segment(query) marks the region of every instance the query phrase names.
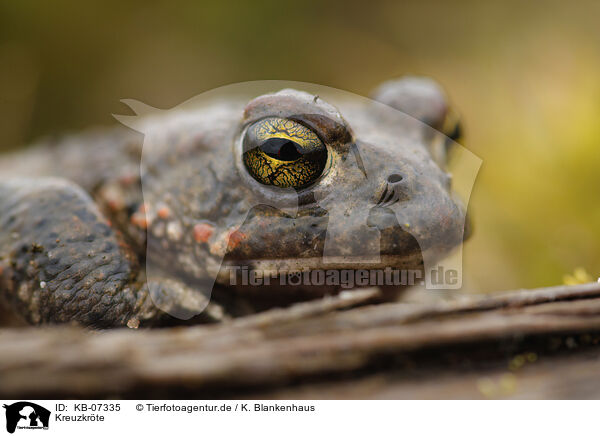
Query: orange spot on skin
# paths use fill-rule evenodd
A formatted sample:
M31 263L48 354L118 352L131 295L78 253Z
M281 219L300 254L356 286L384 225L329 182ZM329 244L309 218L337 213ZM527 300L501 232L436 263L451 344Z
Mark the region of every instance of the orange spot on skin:
M108 201L108 205L109 207L112 211L116 211L122 208L122 202L112 199Z
M194 240L198 243L207 243L210 238L214 232L214 228L212 225L205 223L199 223L194 226L193 231Z
M147 228L148 224L145 214L137 212L131 216L131 223L136 226L140 228L145 229Z
M247 238L247 235L238 230L233 230L229 232L228 239L228 249L234 249L243 241Z
M119 181L122 185L126 186L130 185L136 180L136 176L133 174L124 174L126 175L122 175L119 179Z
M166 206L163 206L159 208L157 212L158 217L162 219L166 219L170 217L171 213L170 209Z

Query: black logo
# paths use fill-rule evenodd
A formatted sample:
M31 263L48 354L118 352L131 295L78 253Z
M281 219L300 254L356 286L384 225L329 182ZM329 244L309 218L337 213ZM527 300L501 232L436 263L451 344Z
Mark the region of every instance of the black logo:
M48 429L50 416L51 412L48 410L34 403L22 401L9 405L2 406L6 409L6 428L9 433L14 433L16 429Z

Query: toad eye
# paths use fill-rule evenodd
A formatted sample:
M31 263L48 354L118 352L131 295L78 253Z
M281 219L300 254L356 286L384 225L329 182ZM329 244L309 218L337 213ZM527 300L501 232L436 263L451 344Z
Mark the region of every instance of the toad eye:
M275 186L283 188L294 188L299 189L311 184L321 175L326 165L328 156L327 149L316 133L304 125L288 119L271 117L260 120L249 126L243 138L243 160L245 165L252 177L262 184Z

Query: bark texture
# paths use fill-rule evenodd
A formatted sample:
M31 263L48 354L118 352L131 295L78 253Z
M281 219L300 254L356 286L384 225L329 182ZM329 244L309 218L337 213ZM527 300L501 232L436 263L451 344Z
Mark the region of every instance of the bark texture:
M483 297L477 296L431 303L399 303L371 304L377 297L377 290L352 291L283 309L277 309L215 325L148 330L126 329L95 331L66 327L0 329L0 398L28 397L137 398L148 397L199 398L248 396L278 398L465 398L498 397L536 398L581 398L600 397L600 366L597 359L600 350L600 283L516 291Z

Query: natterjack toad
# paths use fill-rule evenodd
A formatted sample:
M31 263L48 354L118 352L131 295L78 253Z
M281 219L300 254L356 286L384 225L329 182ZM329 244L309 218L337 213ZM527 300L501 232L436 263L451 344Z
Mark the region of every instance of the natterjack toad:
M169 111L148 110L135 101L128 104L143 117L119 117L125 123L143 132L144 136L123 127L71 136L0 158L0 300L17 314L34 324L71 322L100 327L156 323L169 317L164 312L185 319L203 312L204 317L220 319L222 308L241 314L240 301L279 301L318 297L341 288L335 281L306 284L298 281L284 286L277 280L256 285L243 280L247 271L268 271L276 276L301 271L383 270L387 268L422 271L424 260L441 259L464 240L465 209L451 194L451 179L445 168L446 146L459 134L442 90L430 79L406 78L389 82L376 89L374 100L360 99L338 91L330 99L313 86L282 90L279 83L231 87ZM223 305L207 304L211 297Z

